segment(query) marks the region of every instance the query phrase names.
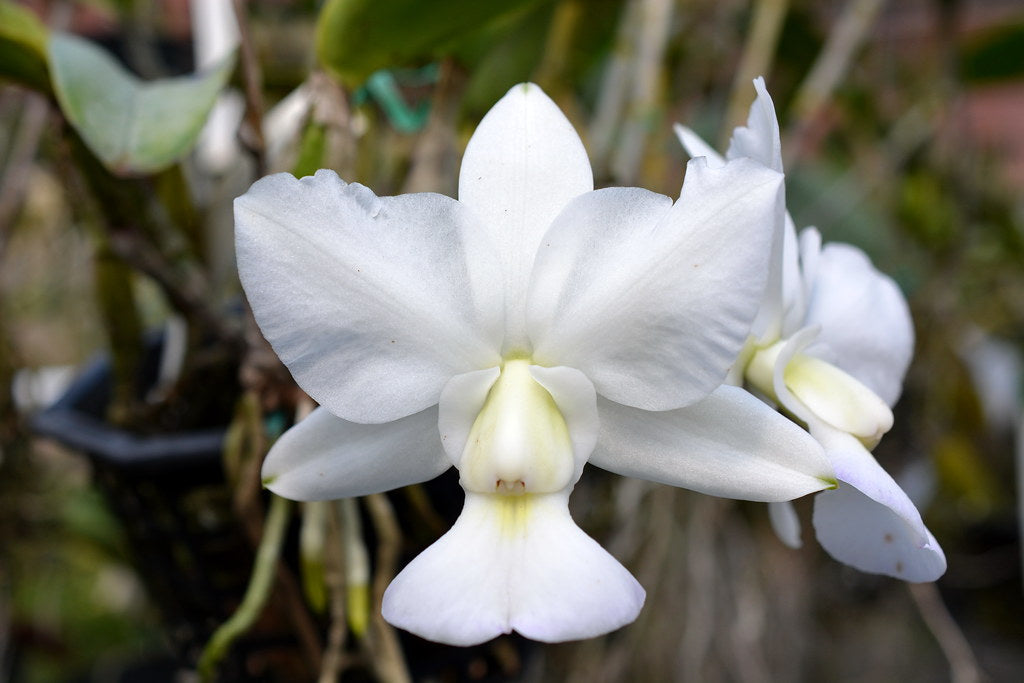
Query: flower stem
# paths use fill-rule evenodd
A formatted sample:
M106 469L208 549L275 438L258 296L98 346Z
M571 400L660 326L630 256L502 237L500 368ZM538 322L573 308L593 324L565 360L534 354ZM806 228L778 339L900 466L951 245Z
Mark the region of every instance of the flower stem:
M250 582L241 604L232 616L217 629L202 652L198 665L198 672L202 681L215 681L217 666L236 639L250 628L263 609L272 587L291 511L291 501L272 495L263 535L257 553Z

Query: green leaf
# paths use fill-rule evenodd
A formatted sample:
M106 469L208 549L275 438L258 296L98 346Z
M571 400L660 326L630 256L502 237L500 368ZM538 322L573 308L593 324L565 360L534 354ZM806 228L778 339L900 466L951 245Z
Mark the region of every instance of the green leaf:
M66 34L53 33L49 41L50 74L56 96L65 116L79 133L90 149L112 172L121 176L148 174L163 170L184 156L193 146L211 108L234 68L234 54L230 55L204 73L144 82L129 73L107 53L89 41Z
M47 30L32 12L20 6L4 0L0 0L0 78L10 79L46 93L50 93L50 80L47 72L46 55Z
M1006 81L1020 78L1024 73L1024 17L1013 23L1006 24L985 32L972 39L962 48L960 56L960 66L963 78L969 82L987 82Z
M425 2L421 0L328 0L319 16L316 35L316 50L320 62L346 86L353 89L361 85L374 71L409 65L443 55L453 42L505 14L545 0L448 0L442 3Z
M462 105L463 115L478 121L514 84L530 80L542 58L551 20L552 6L540 6L514 16L504 17L484 30L476 32L465 41L458 56L463 63L471 66Z

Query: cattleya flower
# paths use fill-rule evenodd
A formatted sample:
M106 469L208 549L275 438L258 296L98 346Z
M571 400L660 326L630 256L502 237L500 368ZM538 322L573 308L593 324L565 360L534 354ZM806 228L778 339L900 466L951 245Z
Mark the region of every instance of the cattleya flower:
M947 568L944 554L907 495L869 452L894 423L891 408L898 399L913 350L913 328L907 303L895 282L875 269L864 252L848 244L831 243L822 247L820 234L813 228L804 229L798 240L792 219L786 214L781 250L774 255L770 280L752 335L733 370L732 381L777 404L802 423L823 446L834 467L840 486L815 496L813 523L819 543L835 558L858 569L917 582L936 580ZM707 158L711 165L733 163L733 159L752 158L782 173L781 142L774 106L761 77L754 81L758 95L751 108L747 126L736 129L724 159L687 128L677 126L676 133L691 156ZM783 542L799 547L800 524L789 502L771 504L772 522Z
M690 162L678 201L634 187L593 191L592 171L583 146L568 120L536 85L517 85L485 116L468 145L460 172L458 200L432 193L382 197L325 169L298 180L286 173L265 177L235 202L239 274L260 328L302 388L322 406L276 441L263 466L265 485L280 495L305 501L370 494L430 479L455 465L467 499L452 529L396 576L384 595L383 614L390 623L432 640L460 645L476 644L513 630L536 640L556 641L597 636L634 620L645 593L628 571L575 525L568 512L568 498L587 461L605 469L718 495L766 501L788 500L836 484L823 451L803 430L739 388L721 385L746 338L764 292L769 260L783 215L782 175L746 158L712 168L702 160Z

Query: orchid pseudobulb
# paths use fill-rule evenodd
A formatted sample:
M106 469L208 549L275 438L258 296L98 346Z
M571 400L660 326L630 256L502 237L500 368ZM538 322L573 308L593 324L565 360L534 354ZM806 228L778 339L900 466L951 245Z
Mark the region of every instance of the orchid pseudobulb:
M276 441L264 464L264 483L279 495L307 501L365 495L427 480L455 466L467 499L454 528L410 563L394 580L384 596L383 614L391 623L429 639L462 646L515 630L535 640L558 641L600 635L634 620L645 593L625 568L573 523L567 500L587 461L611 471L729 497L781 502L834 485L833 473L818 442L762 402L723 381L746 339L764 292L770 256L783 217L782 176L752 160L739 160L714 169L700 159L689 164L679 201L637 188L593 189L592 172L583 145L568 121L537 85L516 85L486 116L469 142L461 168L458 200L433 193L382 197L327 170L299 180L285 173L263 178L235 203L239 274L260 328L301 387L322 406Z

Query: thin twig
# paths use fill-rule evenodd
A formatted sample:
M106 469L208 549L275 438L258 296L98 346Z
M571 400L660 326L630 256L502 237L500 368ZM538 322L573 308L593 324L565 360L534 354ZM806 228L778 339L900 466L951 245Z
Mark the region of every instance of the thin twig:
M985 679L972 650L963 633L947 609L934 582L933 583L908 584L909 591L926 625L934 636L950 665L952 683L979 683Z
M16 132L12 136L14 141L0 179L0 258L2 258L16 218L24 201L25 190L31 177L30 171L46 124L49 107L48 101L41 94L25 91L22 98L22 109Z
M188 318L197 322L201 327L232 347L241 348L241 337L239 332L224 323L224 317L208 305L206 294L208 290L203 276L197 268L188 268L186 273L174 268L159 250L134 230L111 230L110 235L110 248L118 257L138 270L150 276L159 285L174 307Z
M353 118L345 92L335 80L321 71L313 71L308 80L309 86L312 90L313 106L312 118L314 123L325 127L326 137L323 161L324 167L334 169L344 178L351 178L355 176L355 163L358 135L353 124Z
M262 73L254 49L248 23L248 15L244 0L232 0L239 29L240 53L246 103L246 112L245 117L249 125L249 134L243 142L253 155L258 176L266 175L265 145L262 120L263 109L262 90Z
M267 450L258 395L250 389L241 398L239 420L242 431L241 440L242 448L236 465L233 502L235 513L250 541L256 548L261 548L268 531L262 519L262 501L260 479L263 456ZM284 564L278 563L276 571L277 576L276 591L278 603L285 611L311 669L316 670L323 655L317 628L304 603L301 589L295 576ZM300 402L298 414L301 418L304 407Z
M662 90L662 77L670 32L674 3L669 0L642 0L637 35L638 54L632 84L632 91L621 136L610 163L611 170L616 181L628 185L634 184L638 177L648 139L662 110L660 99Z
M735 73L731 94L723 127L719 132L719 149L726 149L730 137L734 128L743 123L747 111L754 98L754 90L751 84L752 80L759 76L767 77L776 49L783 22L788 9L789 0L760 0L756 4L739 65Z
M363 638L367 633L371 610L375 609L371 594L371 573L369 555L363 536L361 519L358 506L355 499L350 498L339 501L338 508L341 524L341 538L345 563L345 587L348 606L348 624L356 638Z
M640 20L641 0L627 0L619 20L615 44L604 72L599 95L589 129L590 153L595 172L599 177L605 174L624 107L626 103L632 66L635 61L637 27Z
M203 681L212 681L216 679L217 666L227 653L232 643L240 636L249 630L261 612L269 596L274 579L291 511L291 501L273 495L264 528L264 532L258 549L250 582L241 604L234 614L218 628L202 652L198 665L198 673Z
M573 42L587 17L587 8L582 0L561 0L556 6L550 23L541 61L535 72L533 80L551 96L556 102L560 100L569 82L566 76Z
M331 683L338 680L346 665L345 646L347 631L346 587L344 578L345 562L342 538L342 528L338 518L339 511L337 502L328 502L327 531L324 559L325 570L324 579L328 591L330 624L319 678L319 683Z
M1021 411L1019 419L1016 424L1015 445L1015 454L1017 481L1017 509L1019 529L1024 529L1024 402L1018 402ZM1024 544L1020 544L1021 558L1022 567L1024 567Z
M456 122L466 81L465 73L450 59L442 62L438 82L431 104L431 112L426 126L418 138L410 159L410 168L403 186L403 193L427 192L437 192L454 195L457 188L457 141Z
M387 683L408 683L411 679L394 630L381 616L381 606L385 589L395 575L395 568L401 544L401 533L394 510L384 494L373 494L363 499L372 520L378 539L376 570L373 577L373 609L371 613L371 637L366 640L371 648L372 664L376 676Z

